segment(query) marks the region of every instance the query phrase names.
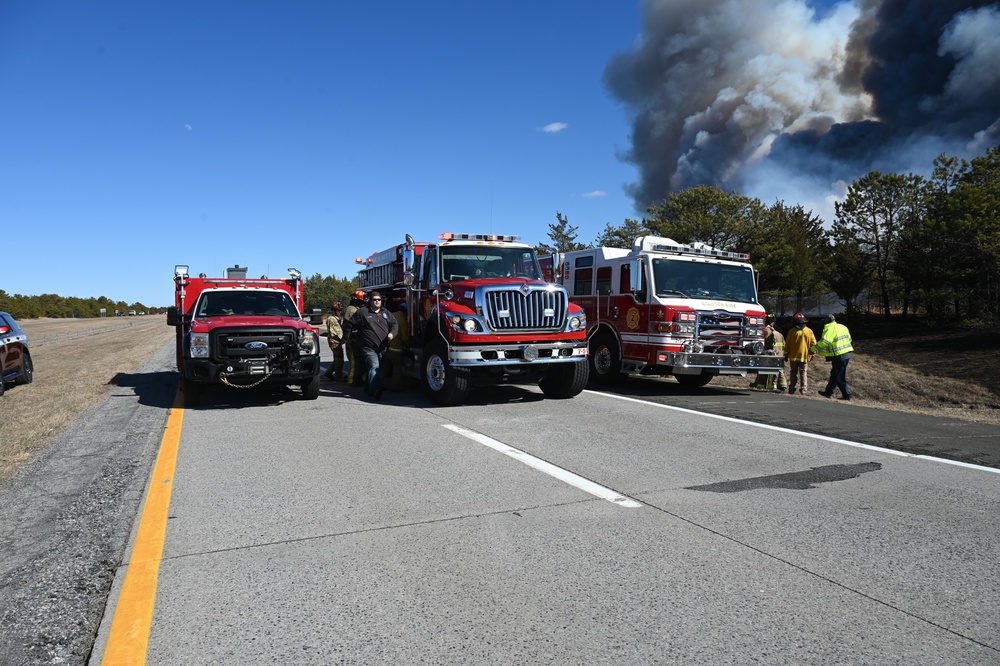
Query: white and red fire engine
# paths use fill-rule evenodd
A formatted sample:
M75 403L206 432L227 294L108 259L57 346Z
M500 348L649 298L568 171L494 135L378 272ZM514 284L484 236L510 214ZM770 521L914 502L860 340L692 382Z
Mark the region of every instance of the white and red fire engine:
M704 386L716 375L756 373L777 374L783 366L783 357L763 353L765 310L758 302L754 272L747 254L720 251L703 244L682 245L668 238L648 236L636 239L631 249L595 248L542 257L540 262L547 278L566 286L572 302L582 306L587 316L591 371L595 380L607 384L619 383L631 374L672 375L684 386Z
M177 368L182 374L182 388L186 405L197 404L203 387L215 384L245 388L267 383L301 386L303 398L315 400L319 396L320 350L317 331L301 316L304 304L303 283L300 271L289 269L290 278L246 278L246 268L228 268L224 278L190 277L187 266L179 265L175 269L175 305L167 309L167 324L176 327L176 346Z
M544 282L534 249L514 236L457 234L442 234L437 242L416 242L407 234L406 242L368 257L359 273L359 286L366 290L378 290L390 299L392 309L406 302L410 341L404 352L404 374L418 378L435 404L457 404L464 400L473 384L537 384L548 398L569 398L581 393L588 380L586 319L580 306L572 304L564 287Z

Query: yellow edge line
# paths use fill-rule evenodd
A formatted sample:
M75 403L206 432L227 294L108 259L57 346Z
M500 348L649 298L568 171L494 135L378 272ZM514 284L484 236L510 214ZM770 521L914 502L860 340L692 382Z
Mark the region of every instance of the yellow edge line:
M184 413L179 393L171 410L143 508L131 558L118 600L101 666L145 664L157 588L159 568L162 558L169 507Z

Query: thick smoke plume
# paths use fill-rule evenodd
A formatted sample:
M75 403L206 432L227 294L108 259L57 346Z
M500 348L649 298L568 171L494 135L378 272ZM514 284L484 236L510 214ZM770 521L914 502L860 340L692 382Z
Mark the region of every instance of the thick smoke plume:
M771 202L801 203L828 218L830 203L850 182L870 171L928 173L937 154L974 157L1000 141L1000 0L856 0L818 9L808 0L646 0L643 4L643 35L630 52L611 59L604 76L612 94L629 108L632 124L631 149L621 157L639 168L639 181L627 188L639 212L674 192L697 184L712 184Z

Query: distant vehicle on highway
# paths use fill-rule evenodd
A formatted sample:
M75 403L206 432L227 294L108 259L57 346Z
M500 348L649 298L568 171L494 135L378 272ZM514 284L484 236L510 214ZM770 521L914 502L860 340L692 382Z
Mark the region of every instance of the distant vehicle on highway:
M31 383L33 376L33 365L29 349L29 343L27 335L11 315L5 312L0 312L0 395L3 395L6 384L26 384Z

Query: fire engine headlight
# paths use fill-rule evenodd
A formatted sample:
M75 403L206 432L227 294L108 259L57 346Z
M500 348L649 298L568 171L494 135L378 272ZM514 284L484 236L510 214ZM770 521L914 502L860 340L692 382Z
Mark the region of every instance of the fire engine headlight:
M298 344L300 352L304 355L314 355L318 353L318 337L313 330L304 331L300 331Z
M569 321L569 326L570 330L574 331L578 331L582 329L586 328L586 318L582 315L572 317Z

